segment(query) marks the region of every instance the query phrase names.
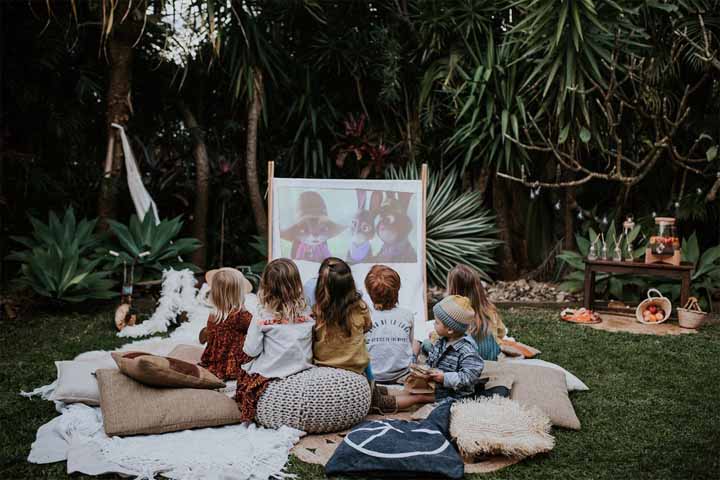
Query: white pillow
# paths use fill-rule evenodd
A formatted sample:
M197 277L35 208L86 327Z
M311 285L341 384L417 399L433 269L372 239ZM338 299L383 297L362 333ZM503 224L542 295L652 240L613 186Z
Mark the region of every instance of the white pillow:
M505 357L501 362L516 363L521 363L525 365L532 365L550 368L561 371L565 374L568 391L588 391L589 387L573 374L562 367L556 364L539 359L526 359L519 357Z
M100 404L100 396L97 381L93 373L100 368L113 368L117 369L117 365L110 365L103 358L92 361L78 360L80 361L59 361L55 362L57 370L57 385L54 391L50 394L49 399L53 401L60 401L66 403L83 403L88 405L97 406Z

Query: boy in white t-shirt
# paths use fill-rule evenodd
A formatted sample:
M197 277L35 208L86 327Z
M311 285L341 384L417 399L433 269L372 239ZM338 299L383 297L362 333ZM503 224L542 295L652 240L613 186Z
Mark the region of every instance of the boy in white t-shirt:
M371 361L371 366L375 381L383 383L394 383L404 378L409 372L409 366L416 358L418 344L414 340L413 330L414 316L411 311L398 306L398 298L401 282L398 273L386 265L375 265L371 269L365 279L365 286L374 308L371 313L372 321L372 329L365 334L367 348Z

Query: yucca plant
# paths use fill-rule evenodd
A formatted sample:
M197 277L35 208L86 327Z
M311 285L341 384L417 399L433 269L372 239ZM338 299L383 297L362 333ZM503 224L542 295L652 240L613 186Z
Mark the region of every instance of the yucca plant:
M113 270L118 269L125 261L128 265L135 262L135 280L152 280L161 278L163 270L168 268L179 269L189 268L194 271L200 270L193 264L185 261L181 258L190 254L200 247L200 242L194 238L176 238L182 227L181 215L170 220L163 220L156 226L152 215L145 215L142 223L134 213L128 225L112 220L108 220L111 230L115 235L115 243L109 247L120 255L115 257L106 256L110 261L110 265ZM145 255L140 255L146 252L150 252Z
M96 271L101 259L90 260L91 249L99 243L100 237L93 232L96 221L84 219L77 223L73 210L68 208L61 222L55 212L50 212L47 225L34 217L30 219L33 226L33 233L31 237L19 236L11 237L28 249L11 252L7 259L21 262L21 275L18 280L19 285L29 287L42 296L63 302L80 302L90 299L110 299L116 294L111 290L113 282L107 278L110 272Z
M494 236L496 232L493 216L481 206L481 194L477 191L461 191L457 170L431 172L428 181L426 199L426 249L428 274L431 282L437 285L445 285L447 273L458 263L464 263L478 270L484 278L489 279L487 272L495 263L493 252L500 243ZM409 164L403 168L389 168L386 172L386 178L402 180L419 178L418 170L415 165Z

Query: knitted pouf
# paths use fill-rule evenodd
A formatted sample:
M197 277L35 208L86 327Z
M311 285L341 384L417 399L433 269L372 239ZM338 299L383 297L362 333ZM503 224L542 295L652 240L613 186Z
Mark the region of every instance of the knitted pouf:
M346 370L323 367L316 367L304 371L281 380L272 381L257 403L256 422L268 428L278 428L285 425L310 433L336 432L347 429L362 421L368 413L371 399L371 390L366 377Z

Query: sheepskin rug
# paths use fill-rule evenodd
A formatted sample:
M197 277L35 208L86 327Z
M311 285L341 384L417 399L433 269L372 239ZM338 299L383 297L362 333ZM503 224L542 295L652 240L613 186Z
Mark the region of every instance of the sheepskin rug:
M450 432L466 461L489 455L502 455L517 458L523 458L550 451L554 447L555 439L550 433L551 427L550 419L536 407L527 408L512 399L495 396L493 397L459 401L452 406Z

